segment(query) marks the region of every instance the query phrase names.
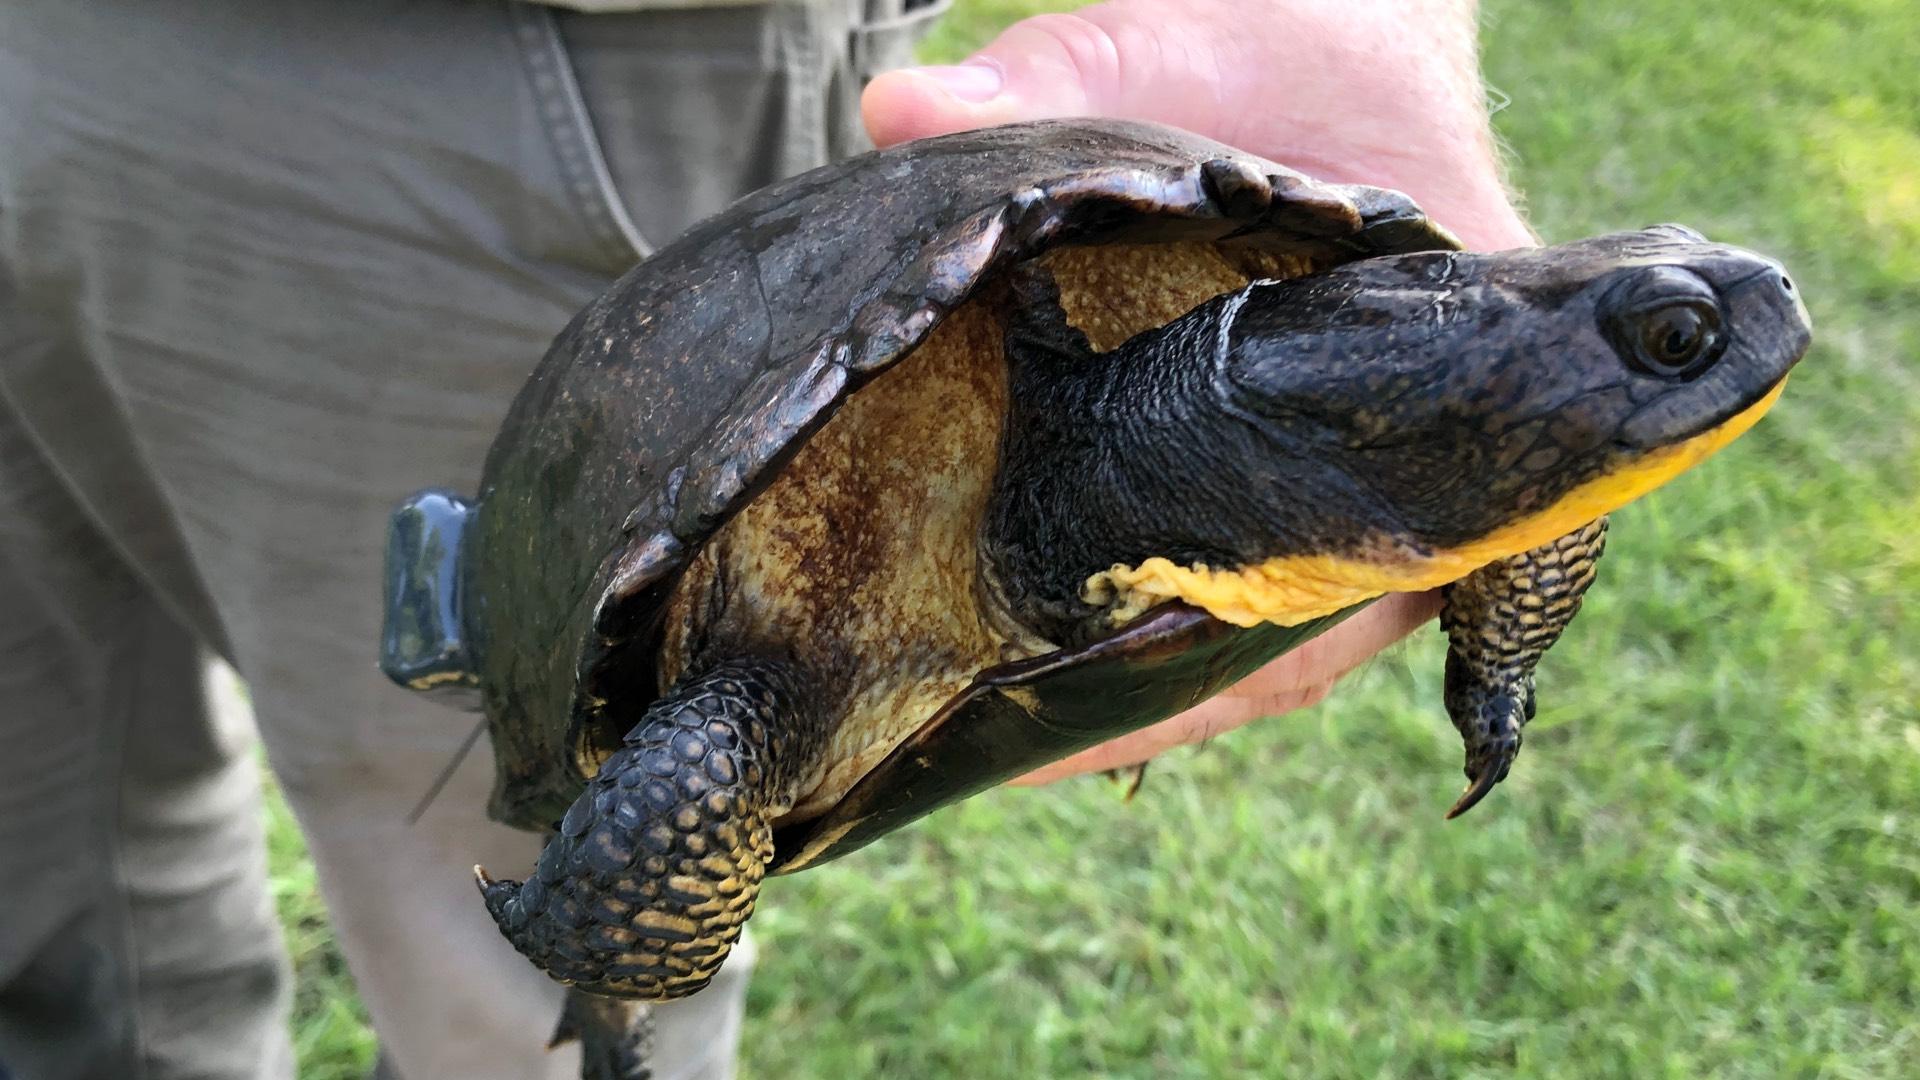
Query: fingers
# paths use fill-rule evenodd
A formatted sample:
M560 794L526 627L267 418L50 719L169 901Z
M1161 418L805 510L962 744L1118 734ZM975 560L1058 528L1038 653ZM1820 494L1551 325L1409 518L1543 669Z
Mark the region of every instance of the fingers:
M1101 115L1121 84L1121 61L1115 40L1093 22L1077 14L1040 15L1017 23L962 65L911 69L883 74L874 80L863 95L863 117L877 146L1013 121L1068 116Z
M876 77L862 99L869 134L880 146L989 125L1067 116L1123 117L1175 125L1333 181L1375 183L1404 190L1475 248L1512 247L1532 242L1502 186L1474 50L1472 5L1450 0L1182 0L1111 0L1070 13L1036 16L1015 24L961 65L903 70Z
M1252 707L1276 704L1302 688L1330 684L1437 616L1441 601L1437 592L1387 595L1329 631L1275 660L1226 691L1224 695L1247 700Z
M1331 688L1330 684L1264 699L1257 707L1251 699L1217 696L1178 716L1063 759L1011 781L1015 785L1042 785L1083 773L1123 768L1144 762L1172 748L1206 740L1260 718L1268 707L1283 712L1317 703Z
M1170 17L1166 7L1122 0L1067 14L1040 15L1018 22L961 65L896 71L876 78L863 96L863 113L871 136L879 145L995 124L1056 117L1104 116L1151 120L1223 137L1233 113L1222 106L1224 97L1239 90L1242 80L1220 78L1222 68L1242 65L1219 54L1233 39L1222 32L1221 19L1233 13L1231 4L1200 0L1182 17Z
M1385 597L1320 637L1278 659L1228 690L1177 716L1061 760L1012 781L1019 785L1042 784L1086 772L1120 768L1142 762L1176 746L1203 741L1263 717L1278 715L1319 703L1330 691L1339 678L1437 615L1440 602L1436 594L1397 594Z
M1298 56L1319 56L1341 48L1344 37L1319 0L1290 0L1260 12L1242 0L1190 0L1175 9L1157 0L1112 0L1067 13L1037 15L1014 24L960 65L909 69L876 77L863 95L863 113L871 136L880 145L994 124L1069 116L1123 117L1172 124L1237 144L1240 135L1258 136L1258 128L1241 123L1251 115L1264 118L1293 104L1269 99L1265 91L1285 88L1286 70L1273 67L1280 44ZM1328 103L1339 97L1336 87L1317 91ZM1353 76L1372 78L1356 62Z

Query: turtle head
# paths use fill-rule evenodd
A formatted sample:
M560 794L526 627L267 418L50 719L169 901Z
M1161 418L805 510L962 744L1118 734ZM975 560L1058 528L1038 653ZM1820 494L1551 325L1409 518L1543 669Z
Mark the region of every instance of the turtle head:
M1454 549L1548 516L1540 531L1559 536L1655 486L1702 458L1759 418L1810 341L1810 323L1795 287L1777 263L1675 225L1555 246L1487 254L1435 253L1366 260L1323 274L1254 289L1231 326L1220 379L1225 405L1283 446L1349 482L1324 491L1353 529L1418 549Z
M1298 278L1256 283L1131 340L1076 377L1016 354L1016 380L1090 385L1070 395L1038 394L1052 421L1030 408L1016 417L1008 454L1029 456L1022 483L1043 488L1064 471L1108 478L1098 499L1080 490L1008 504L1070 506L999 521L996 548L1028 556L1012 591L1035 592L1024 583L1055 574L1049 611L1114 624L1166 599L1184 599L1234 623L1299 622L1386 592L1428 589L1582 527L1697 463L1758 420L1809 343L1810 322L1793 284L1775 262L1671 224L1556 246L1491 253L1436 252L1371 258ZM1078 445L1094 447L1084 469L1061 462ZM1045 441L1027 434L1051 424L1064 429ZM1147 400L1136 414L1114 405ZM1038 519L1067 517L1065 529Z

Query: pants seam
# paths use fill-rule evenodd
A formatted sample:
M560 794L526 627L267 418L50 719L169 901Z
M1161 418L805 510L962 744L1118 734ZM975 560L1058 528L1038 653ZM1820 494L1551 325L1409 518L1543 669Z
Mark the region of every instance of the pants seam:
M112 794L103 828L103 845L113 888L106 900L124 961L115 977L125 1001L130 1044L130 1080L145 1080L150 1075L148 1045L140 999L141 979L140 941L136 932L130 899L131 884L125 866L122 825L125 815L127 726L131 723L134 704L130 699L138 679L123 677L113 682L112 705L102 742L103 774L112 778ZM129 665L140 661L138 657L128 655L128 629L123 623L113 656L114 666L123 673L130 673ZM146 631L150 610L141 614L139 630Z
M851 40L851 62L854 73L863 87L878 74L872 53L874 40L885 35L898 34L911 35L915 41L924 36L934 21L946 15L954 5L955 0L930 0L917 4L912 0L905 0L897 12L877 18L856 18Z
M813 22L821 15L803 5L780 5L775 16L785 24L779 39L783 53L781 70L802 75L791 80L793 100L789 114L792 134L805 140L804 162L829 162L827 113L823 77L828 70L819 32ZM852 46L850 37L845 46L850 50Z
M550 10L534 3L510 3L514 34L525 62L542 123L552 145L564 185L600 250L617 265L624 267L647 256L653 249L630 217L607 164L575 72Z

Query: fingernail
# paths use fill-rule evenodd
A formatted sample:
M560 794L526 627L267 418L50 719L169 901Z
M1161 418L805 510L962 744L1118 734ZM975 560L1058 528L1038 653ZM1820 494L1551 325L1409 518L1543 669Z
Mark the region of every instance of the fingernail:
M923 67L916 69L919 73L937 82L955 98L972 103L981 103L996 97L1003 87L1003 76L998 67L986 62L975 61L959 65Z

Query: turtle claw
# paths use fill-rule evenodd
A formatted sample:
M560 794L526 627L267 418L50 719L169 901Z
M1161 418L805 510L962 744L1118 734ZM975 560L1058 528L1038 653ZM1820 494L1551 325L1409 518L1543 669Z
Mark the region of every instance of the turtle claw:
M1133 765L1104 770L1103 775L1116 785L1125 786L1121 801L1131 803L1143 785L1148 762L1140 762Z
M481 866L476 864L472 869L477 887L490 907L513 894L519 882L502 882L494 878Z
M1478 773L1473 773L1469 784L1445 816L1445 820L1452 820L1463 815L1474 807L1506 777L1514 757L1514 751L1486 756Z

